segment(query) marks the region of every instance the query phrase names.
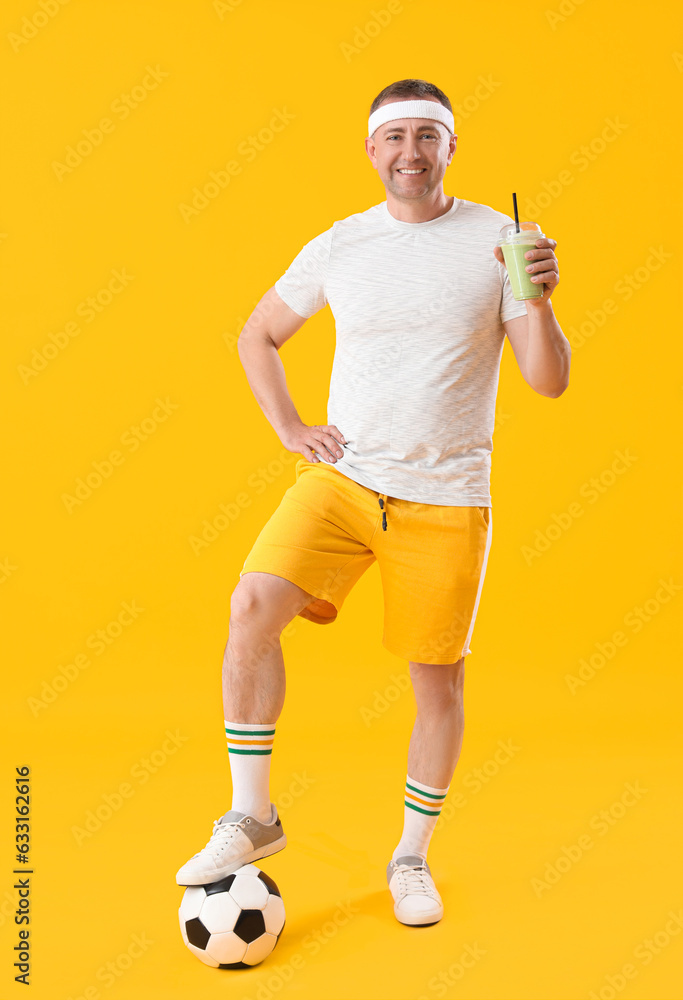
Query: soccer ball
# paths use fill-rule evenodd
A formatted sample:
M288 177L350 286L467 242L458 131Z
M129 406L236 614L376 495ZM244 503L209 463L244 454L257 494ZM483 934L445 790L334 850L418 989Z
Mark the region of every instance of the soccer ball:
M279 890L273 879L252 864L247 864L217 882L186 888L179 910L179 918L182 937L189 950L204 963L215 968L240 968L253 966L264 960L274 949L285 924L285 909Z

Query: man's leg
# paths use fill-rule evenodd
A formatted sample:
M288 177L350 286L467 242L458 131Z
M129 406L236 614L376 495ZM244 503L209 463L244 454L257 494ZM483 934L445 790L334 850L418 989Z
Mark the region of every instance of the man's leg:
M428 664L409 662L410 673L417 706L417 715L410 742L408 760L408 773L422 783L444 787L449 785L461 752L464 729L464 707L463 700L464 678L464 656L452 664Z
M223 702L225 717L237 722L267 723L276 721L282 711L285 693L285 669L279 637L284 628L298 613L315 600L313 596L284 578L261 572L246 572L231 595L231 614L229 622L229 637L223 658Z
M394 858L409 854L417 854L426 858L427 849L461 751L464 728L463 690L464 686L464 656L453 664L424 664L410 661L409 666L417 708L416 718L409 745L403 835L394 853Z
M284 703L285 673L279 638L284 627L315 598L288 580L268 573L246 572L232 593L229 638L224 655L223 675L224 721L233 786L232 808L216 823L207 846L191 858L177 873L176 880L180 885L199 885L216 881L245 864L281 850L287 844L275 806L271 805L269 786L271 754L276 724Z
M232 594L229 634L223 661L223 696L224 716L233 787L232 809L248 813L264 823L272 818L269 788L271 754L276 723L283 708L285 693L285 670L279 635L289 622L315 598L286 579L268 573L246 572Z
M387 868L387 878L394 900L394 913L398 920L409 925L423 925L437 922L443 916L443 904L432 878L426 859L427 849L461 751L464 725L463 693L464 677L464 656L452 664L427 664L410 661L409 666L417 707L417 714L409 746L407 779L405 789L403 834Z

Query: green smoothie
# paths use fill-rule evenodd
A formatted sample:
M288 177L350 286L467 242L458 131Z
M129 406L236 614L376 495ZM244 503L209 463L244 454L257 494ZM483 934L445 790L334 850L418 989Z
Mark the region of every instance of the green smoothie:
M543 292L543 284L531 282L532 273L526 272L525 267L532 262L523 256L530 249L535 247L534 243L528 244L503 244L501 247L509 276L514 298L519 301L542 296Z
M535 272L526 272L525 267L532 262L524 256L530 249L534 249L536 240L544 236L539 226L533 223L520 223L520 233L516 232L516 228L514 223L504 226L501 230L498 244L502 250L514 298L518 301L534 298L542 297L544 288L543 283L532 282L531 278Z

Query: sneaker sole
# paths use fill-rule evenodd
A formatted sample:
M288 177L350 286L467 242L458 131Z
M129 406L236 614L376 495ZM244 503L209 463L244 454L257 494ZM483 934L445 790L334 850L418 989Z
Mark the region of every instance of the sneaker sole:
M424 915L421 919L417 917L414 919L405 919L397 914L395 909L394 914L399 922L411 926L429 926L439 922L443 916L443 910L438 916L430 915Z
M219 880L236 871L243 866L281 851L287 844L287 836L283 833L279 839L244 855L240 858L206 875L186 876L181 882L176 876L176 884L183 886L198 886L210 884Z

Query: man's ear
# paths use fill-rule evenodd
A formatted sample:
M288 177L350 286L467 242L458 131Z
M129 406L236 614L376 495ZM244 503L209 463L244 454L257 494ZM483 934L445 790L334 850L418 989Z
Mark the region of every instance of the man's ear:
M365 149L368 156L374 168L377 169L375 150L375 146L371 138L366 137L365 142Z
M453 149L449 148L449 157L450 155L449 165L457 149L457 134L450 137L449 140L449 146Z

